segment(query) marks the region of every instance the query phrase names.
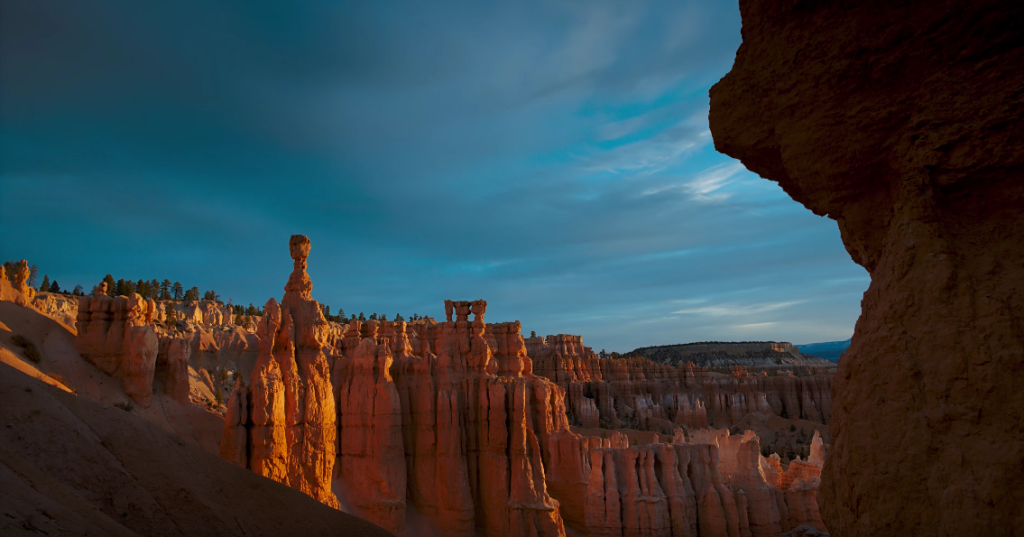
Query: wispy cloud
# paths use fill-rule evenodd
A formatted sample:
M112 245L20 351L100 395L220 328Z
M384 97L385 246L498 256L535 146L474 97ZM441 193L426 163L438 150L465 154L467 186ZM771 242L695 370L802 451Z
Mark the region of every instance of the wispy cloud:
M773 339L844 340L852 328L868 276L849 260L834 222L816 217L787 197L776 184L757 179L714 149L707 123L709 87L729 70L741 41L738 3L713 0L618 2L614 0L441 3L257 3L240 13L205 0L152 3L112 0L56 10L41 2L5 2L0 19L0 260L26 258L66 285L91 286L109 272L117 278L172 278L247 304L278 295L291 266L286 246L290 233L307 233L314 243L309 263L315 297L336 310L438 315L445 298L486 298L489 321L520 319L528 331L582 334L590 345L622 350L657 343L744 337L737 324L762 325Z
M790 307L807 301L804 300L798 300L796 301L789 301L766 303L747 304L741 303L725 303L684 309L673 311L674 314L694 315L725 316L737 316L752 315L770 312Z
M745 169L739 162L729 162L714 166L703 171L695 178L684 182L653 187L643 191L642 195L649 196L672 191L680 191L688 193L695 198L707 201L721 201L728 198L732 195L727 193L716 195L712 194L721 189L735 180L736 175Z

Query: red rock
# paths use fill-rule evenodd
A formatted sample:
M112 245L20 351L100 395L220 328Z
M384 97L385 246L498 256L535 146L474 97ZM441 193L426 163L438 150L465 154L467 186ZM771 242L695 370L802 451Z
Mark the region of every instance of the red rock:
M20 290L22 286L15 286L8 280L5 267L0 266L0 301L16 303L21 306L27 306L29 303L29 298L24 294Z
M94 290L94 296L79 296L78 319L75 324L78 332L75 344L81 356L104 372L119 379L127 394L142 407L148 407L150 403L159 345L155 330L147 323L151 318L153 305L134 293L129 297L108 297L104 293L107 284L103 283Z
M402 415L399 395L390 373L392 362L390 348L386 345L377 345L369 339L364 339L356 350L339 380L338 397L338 425L340 444L337 460L339 475L344 482L346 491L344 502L353 508L352 512L394 532L400 532L405 526L406 489L407 481L402 429Z
M248 396L252 409L249 414L248 467L260 474L293 487L337 509L340 505L330 488L337 451L337 414L330 378L330 370L323 350L329 328L317 302L310 297L312 284L306 272L306 258L309 252L309 239L296 234L289 244L294 264L281 305L272 298L266 305L258 329L260 352L249 381ZM226 422L224 438L235 438L234 425ZM230 446L221 450L230 458L235 457L240 448ZM229 400L229 409L238 402Z
M784 454L787 460L795 455L806 456L810 449L803 431L818 423L814 428L826 434L831 417L831 402L828 389L831 372L819 372L805 376L779 372L773 376L749 374L739 366L734 370L739 375L725 375L700 371L690 362L678 367L641 358L615 359L599 359L577 336L560 335L526 339L527 347L535 356L539 373L554 381L566 392L569 422L575 426L642 429L671 435L675 424L693 428L720 427L737 427L755 430L769 449Z
M31 274L30 268L26 260L22 259L16 265L12 274L5 274L5 281L8 277L13 290L21 294L27 302L19 305L26 305L32 301L37 291L28 284Z
M249 405L248 392L242 377L238 377L234 388L229 398L225 415L225 427L220 446L219 456L224 459L245 469L249 464L247 449L248 443L248 433L245 426L250 423L248 412Z
M1024 396L1014 375L1024 349L1022 330L1024 265L1020 237L1024 235L1024 191L1017 177L1024 162L1020 133L1024 110L1019 104L1024 70L1024 48L1019 47L1023 4L991 1L946 3L873 1L808 7L785 2L743 1L744 39L731 72L711 90L710 124L717 149L741 160L748 169L779 183L784 190L815 213L836 219L848 253L872 275L852 342L840 362L833 393L831 452L822 472L822 515L834 535L916 534L921 535L1013 534L1024 527L1024 492L1018 484L1024 471Z

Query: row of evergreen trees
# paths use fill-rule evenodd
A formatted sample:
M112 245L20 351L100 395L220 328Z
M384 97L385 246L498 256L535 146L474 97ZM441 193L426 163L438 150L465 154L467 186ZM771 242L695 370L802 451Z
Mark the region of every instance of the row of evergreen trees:
M337 308L337 314L332 315L330 306L325 304L321 304L321 310L326 320L343 324L356 320L362 321L373 320L387 321L387 315L379 315L373 312L368 319L362 311L358 315L352 314L349 319L342 308ZM251 302L248 307L240 305L235 305L231 306L231 310L234 315L241 316L261 316L265 313L262 308L255 307ZM424 319L418 314L413 314L409 320L414 321ZM406 319L400 314L395 314L394 321L405 321Z
M368 319L362 311L357 315L353 313L348 321L345 321L344 312L341 310L340 315L328 319L337 322L343 323L356 320L363 321L372 320L387 321L388 319L386 314L379 315L376 313L372 313ZM409 321L416 321L427 318L414 313L409 319ZM396 314L394 317L394 321L407 321L401 314Z
M122 279L115 281L111 274L107 274L103 280L107 285L107 295L112 296L126 296L137 293L145 299L184 301L210 300L223 304L220 295L210 289L200 296L200 290L196 285L187 290L179 281L171 282L168 278L161 281L154 279L148 281L141 279L136 282Z

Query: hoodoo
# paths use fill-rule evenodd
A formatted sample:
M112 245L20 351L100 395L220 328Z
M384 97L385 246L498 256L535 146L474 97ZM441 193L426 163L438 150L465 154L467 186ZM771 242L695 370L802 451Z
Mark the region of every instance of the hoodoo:
M832 446L822 474L821 513L833 535L1020 535L1024 524L1024 436L1024 396L1018 375L1024 355L1024 210L1024 146L1021 142L1024 122L1024 3L991 1L941 3L870 1L848 4L742 0L743 40L731 72L711 89L710 124L717 150L740 159L748 169L779 183L784 190L816 214L836 219L848 253L872 275L854 336L833 383Z
M221 445L221 456L265 476L294 487L335 508L339 505L330 488L336 454L336 417L328 364L322 348L326 345L327 324L317 302L311 298L312 283L306 271L306 262L310 249L310 240L302 235L293 235L289 243L294 269L285 288L285 294L280 305L273 298L268 301L258 328L260 355L246 388L240 378L229 400L224 434Z

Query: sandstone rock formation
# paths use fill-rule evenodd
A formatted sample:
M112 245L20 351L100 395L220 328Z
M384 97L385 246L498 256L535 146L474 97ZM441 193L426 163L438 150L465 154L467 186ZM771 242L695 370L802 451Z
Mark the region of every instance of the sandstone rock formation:
M623 435L616 433L605 439L563 433L552 435L550 453L549 487L561 503L563 516L570 525L589 535L740 536L777 536L803 523L824 530L815 501L818 466L808 465L802 470L807 482L792 477L784 488L779 475L789 472L780 468L777 457L769 460L761 456L756 435L730 436L728 430L701 430L687 439L680 429L671 443L655 442L651 444L628 446Z
M78 308L78 297L56 293L45 293L41 292L36 294L35 298L31 301L31 306L37 310L65 325L74 330L77 318Z
M134 293L129 297L110 297L105 294L106 283L102 282L94 291L93 296L79 296L76 346L82 357L105 373L120 379L126 393L141 406L149 407L159 347L157 335L152 327L152 312L155 306L152 300L146 301Z
M7 278L5 267L0 266L0 301L7 302L16 303L22 306L27 305L27 299L20 292L16 290Z
M25 283L29 276L29 269L26 260L22 260L17 264L17 268L14 274L8 275L5 267L0 266L0 301L15 303L22 306L28 305L35 294L35 290L30 287Z
M1023 4L988 0L943 3L865 1L847 5L743 0L743 41L731 72L711 89L710 125L717 149L742 161L747 168L775 182L814 213L836 219L848 253L872 275L851 345L841 360L833 388L832 445L822 476L822 516L834 535L1020 535L1024 526L1024 492L1019 483L1024 471L1024 397L1017 377L1024 349L1021 315L1024 310L1024 210L1024 185L1018 177L1024 164L1022 88L1024 84Z
M531 343L543 367L536 368L558 381L537 374L519 323L485 323L486 301L447 301L445 322L350 322L340 336L321 318L305 268L309 240L298 236L291 243L295 266L281 304L268 301L259 329L260 354L247 384L240 377L228 402L220 456L329 502L330 480L315 481L329 472L341 507L392 531L403 531L414 510L442 536L565 536L565 523L587 535L778 535L800 524L822 524L814 501L824 449L818 437L808 461L797 458L785 468L779 456L763 458L757 435L730 436L728 431L700 432L698 426L707 426L709 407L720 413L710 420L733 420L732 407L743 408L737 415L783 413L813 414L824 429L829 407L817 382L790 376L750 376L741 370L727 376L641 360L600 360L574 336L552 338L552 351L545 351L545 341ZM629 404L653 419L664 419L675 435L672 441L630 445L627 435L611 431L605 439L573 433L569 416L599 421L604 409L583 394L579 379L605 386L610 416L626 415ZM319 380L330 363L330 391L321 396L311 389ZM300 425L324 431L318 442L300 442ZM689 422L690 436L666 417L665 407ZM330 417L312 423L311 416L326 409L312 401L331 401ZM318 457L325 462L312 470L295 463ZM577 402L574 411L566 411L566 397L590 400ZM304 470L306 485L294 476Z
M22 259L16 265L13 274L7 275L14 289L24 295L27 300L31 301L35 296L36 290L28 284L31 274L30 268L26 260Z
M312 284L305 270L310 243L304 235L292 236L290 246L294 269L285 288L285 295L280 305L272 298L267 304L259 328L259 356L246 388L240 381L230 396L221 454L225 459L242 464L260 474L298 489L336 509L339 505L331 489L331 479L335 463L337 430L335 404L330 381L330 369L324 352L326 324L317 302L311 298ZM248 431L245 443L239 441L244 431Z
M831 416L831 399L829 391L832 375L831 369L811 368L811 374L799 376L777 369L771 374L751 375L736 365L730 374L712 372L688 362L678 367L641 358L601 359L583 344L580 336L558 335L554 336L527 338L525 343L537 373L554 381L567 393L567 410L570 423L582 427L628 428L655 431L670 435L675 427L753 429L761 438L761 442L768 450L782 454L786 459L809 455L810 441L815 431L827 434Z

